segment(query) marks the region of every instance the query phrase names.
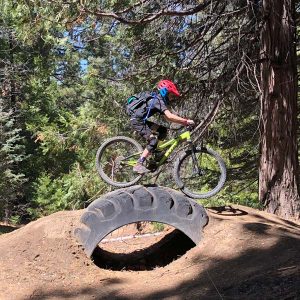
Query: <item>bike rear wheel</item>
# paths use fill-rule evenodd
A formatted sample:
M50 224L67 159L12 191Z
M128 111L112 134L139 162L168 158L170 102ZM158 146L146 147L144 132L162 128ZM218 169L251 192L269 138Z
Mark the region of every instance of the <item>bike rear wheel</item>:
M193 158L192 151L190 150L186 152L183 156L178 159L174 167L174 178L176 183L182 191L184 193L188 196L195 199L202 199L211 197L220 191L226 180L226 167L222 158L214 150L207 148L198 148L194 150L197 165L198 164L199 169L198 171Z
M99 174L102 179L107 183L113 186L118 187L128 187L135 184L141 179L142 175L133 172L133 166L140 156L143 149L141 145L136 141L128 137L122 136L117 136L119 137L114 137L107 140L101 145L97 152L96 157L96 167Z

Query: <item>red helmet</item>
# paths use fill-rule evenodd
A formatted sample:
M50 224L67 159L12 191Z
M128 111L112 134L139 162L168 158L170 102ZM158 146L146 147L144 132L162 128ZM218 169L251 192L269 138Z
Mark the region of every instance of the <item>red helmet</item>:
M165 88L166 88L168 92L174 94L176 96L180 96L179 90L178 92L176 85L171 81L169 80L161 80L158 84L157 86L159 90Z

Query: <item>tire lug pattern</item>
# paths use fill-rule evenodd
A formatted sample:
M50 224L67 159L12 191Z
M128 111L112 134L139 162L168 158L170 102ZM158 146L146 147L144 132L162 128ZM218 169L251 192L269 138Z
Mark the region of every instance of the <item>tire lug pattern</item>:
M181 193L169 188L158 186L151 186L149 187L139 185L117 190L104 195L90 204L82 215L80 220L81 224L80 227L76 228L74 233L77 239L83 246L88 257L92 255L94 250L103 238L104 239L111 232L125 225L142 221L153 221L168 224L183 232L197 245L201 241L203 227L208 223L208 216L204 208L199 204Z

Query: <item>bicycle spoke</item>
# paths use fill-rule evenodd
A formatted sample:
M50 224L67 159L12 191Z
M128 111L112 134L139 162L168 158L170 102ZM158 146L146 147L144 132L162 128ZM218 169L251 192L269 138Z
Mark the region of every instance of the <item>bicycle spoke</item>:
M132 165L130 165L129 161L137 161L139 156L138 151L135 146L126 141L119 141L107 146L103 152L100 160L99 161L99 165L108 178L115 182L127 182L132 180L136 178L136 174L132 171Z
M187 155L181 163L179 172L179 176L185 188L193 193L201 195L209 192L215 188L218 184L222 174L219 165L218 160L214 156L209 154L209 153L198 151L195 154L198 167L194 165L194 160L192 159L192 155ZM199 173L196 171L199 170Z

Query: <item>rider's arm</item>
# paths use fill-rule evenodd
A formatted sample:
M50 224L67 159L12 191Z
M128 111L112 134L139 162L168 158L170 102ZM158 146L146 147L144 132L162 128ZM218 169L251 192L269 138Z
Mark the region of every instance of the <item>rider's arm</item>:
M188 122L189 120L178 116L172 113L168 110L165 110L164 113L165 117L168 121L184 125L188 125Z

